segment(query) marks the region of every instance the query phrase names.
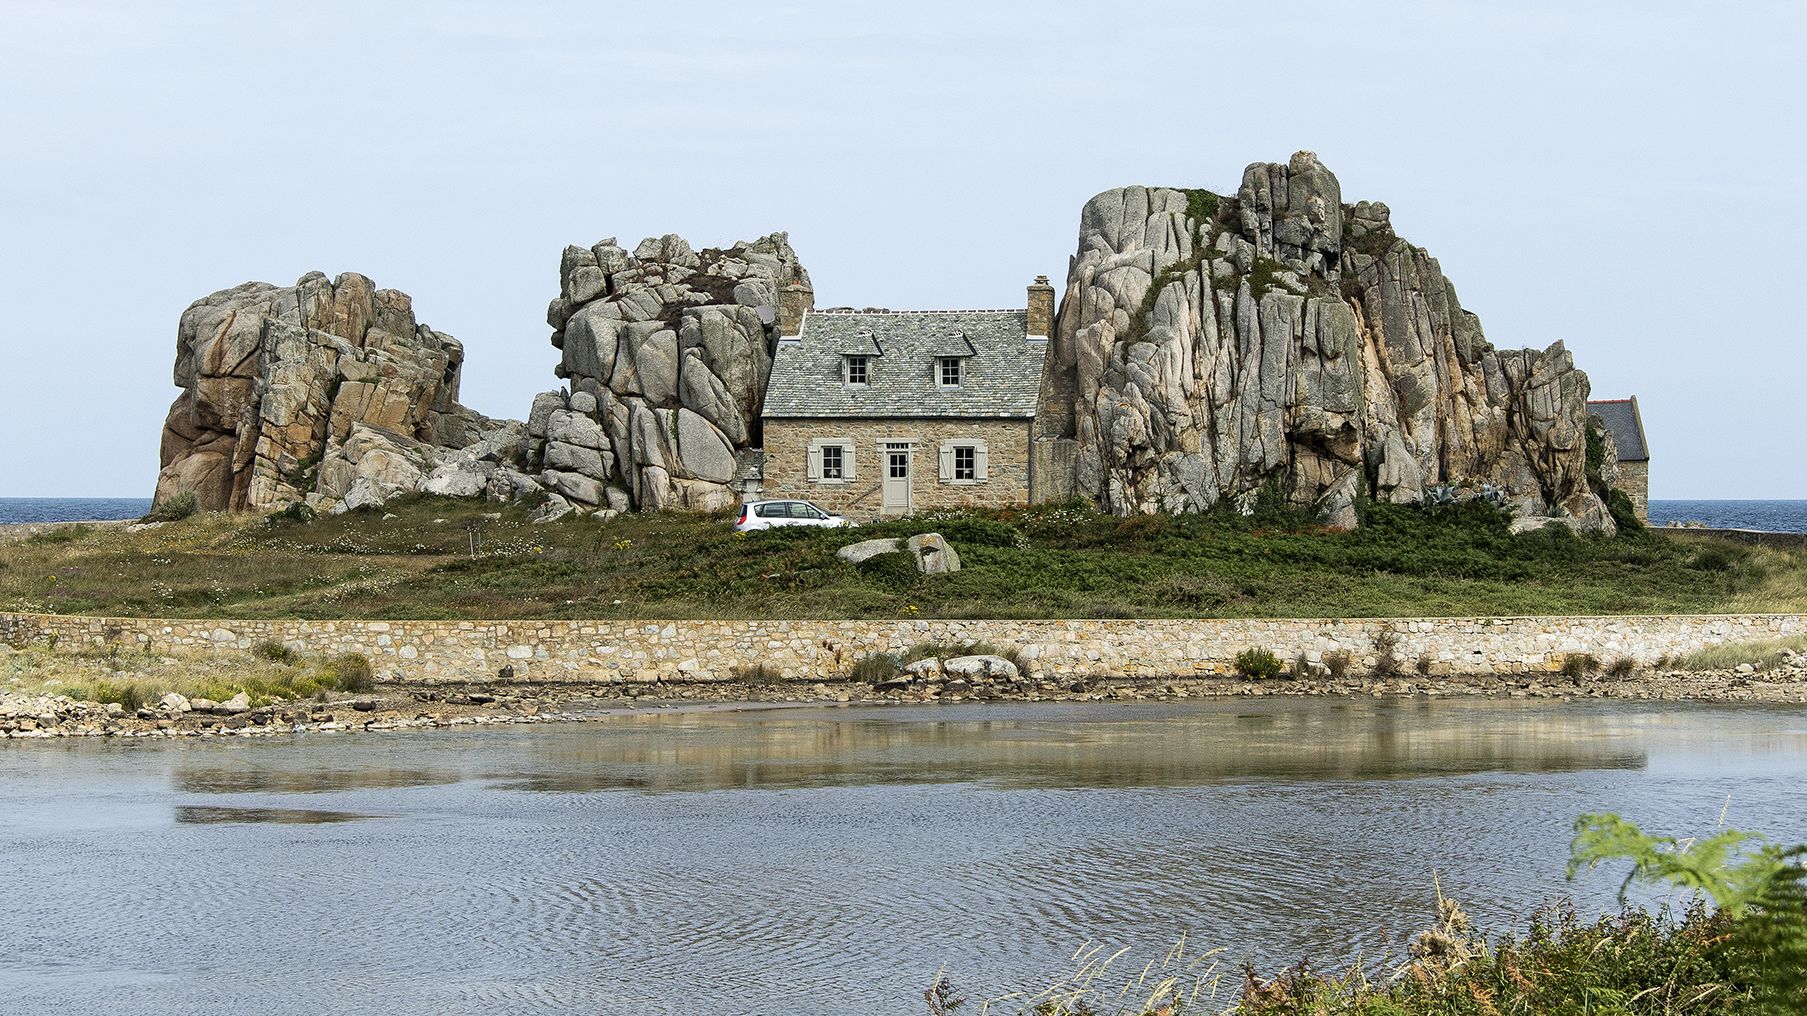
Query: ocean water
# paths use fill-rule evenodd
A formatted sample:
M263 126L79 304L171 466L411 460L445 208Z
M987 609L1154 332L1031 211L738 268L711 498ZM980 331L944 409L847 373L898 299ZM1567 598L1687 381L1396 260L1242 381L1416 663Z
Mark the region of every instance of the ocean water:
M34 498L0 497L0 524L133 519L143 516L151 508L150 498Z
M1614 907L1623 864L1563 878L1573 819L1586 812L1616 810L1654 832L1694 836L1724 822L1790 843L1807 842L1807 727L1799 708L1645 703L1322 699L1119 705L1089 703L723 710L641 710L578 726L151 742L6 743L0 756L0 1013L153 1016L488 1014L883 1016L924 1013L920 993L941 970L973 1001L1056 982L1082 943L1128 950L1109 975L1122 986L1186 935L1189 958L1213 947L1232 993L1244 958L1264 969L1401 956L1412 932L1427 925L1439 890L1458 900L1486 932L1514 927L1545 900L1572 896L1585 915Z
M1807 532L1807 500L1653 500L1649 501L1649 516L1652 524L1660 526L1671 522L1680 523L1691 521L1701 522L1712 528L1740 528L1784 532Z
M1807 500L1651 500L1649 510L1652 523L1659 526L1671 522L1700 521L1714 528L1744 528L1786 532L1807 532ZM150 509L149 498L0 498L0 524L16 523L128 519L140 517Z

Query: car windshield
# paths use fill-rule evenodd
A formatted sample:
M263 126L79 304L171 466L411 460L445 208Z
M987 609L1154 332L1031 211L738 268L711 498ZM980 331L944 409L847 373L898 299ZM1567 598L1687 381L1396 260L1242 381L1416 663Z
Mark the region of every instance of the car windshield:
M824 513L807 503L792 503L790 513L791 518L816 519L821 519L826 517Z

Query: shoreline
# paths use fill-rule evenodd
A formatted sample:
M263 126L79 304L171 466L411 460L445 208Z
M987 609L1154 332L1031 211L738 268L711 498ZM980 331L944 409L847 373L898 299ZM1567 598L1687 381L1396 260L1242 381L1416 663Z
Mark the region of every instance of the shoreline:
M1500 675L1277 679L1187 678L1108 679L1088 682L889 682L881 686L852 681L743 683L679 682L633 685L598 683L448 686L384 685L368 694L317 702L287 702L258 707L219 705L183 710L150 706L137 710L59 696L0 689L0 740L56 740L75 737L142 739L237 737L443 729L471 726L601 722L646 711L746 710L846 706L1065 703L1121 704L1143 702L1226 701L1240 698L1530 700L1569 702L1588 700L1807 706L1807 666L1792 666L1775 673L1669 672L1640 676L1543 679Z

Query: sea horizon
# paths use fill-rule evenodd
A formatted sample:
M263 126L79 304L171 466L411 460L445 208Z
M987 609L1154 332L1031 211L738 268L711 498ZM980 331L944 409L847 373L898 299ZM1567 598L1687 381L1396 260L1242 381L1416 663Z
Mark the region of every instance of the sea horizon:
M1744 499L1652 499L1649 503L1650 523L1657 527L1699 522L1710 528L1734 528L1789 532L1807 532L1807 499ZM151 497L38 497L0 496L0 524L126 520L143 516L151 508Z

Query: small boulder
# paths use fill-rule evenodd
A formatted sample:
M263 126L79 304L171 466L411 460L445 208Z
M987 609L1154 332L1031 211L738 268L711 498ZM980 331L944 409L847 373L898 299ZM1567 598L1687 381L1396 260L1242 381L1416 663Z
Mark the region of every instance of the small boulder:
M938 658L929 657L911 663L903 667L904 672L919 680L930 680L938 678L942 675L942 663Z
M1019 677L1018 668L1008 660L996 655L975 655L950 658L941 665L943 670L948 676L970 679L991 679L995 678L1013 681Z
M529 521L534 524L543 524L557 521L571 515L575 510L574 506L566 499L557 494L550 494L546 501L531 513Z
M185 713L191 711L192 707L189 699L178 693L171 692L165 695L159 702L159 708L163 711L169 713Z
M902 540L895 538L886 538L861 541L840 548L836 553L838 558L850 564L857 564L881 554L896 552L902 547Z
M940 533L928 533L909 538L907 545L919 572L923 574L944 574L960 570L961 562L958 554Z
M244 691L236 694L229 699L216 705L213 710L216 714L231 715L245 712L250 709L250 698Z

